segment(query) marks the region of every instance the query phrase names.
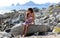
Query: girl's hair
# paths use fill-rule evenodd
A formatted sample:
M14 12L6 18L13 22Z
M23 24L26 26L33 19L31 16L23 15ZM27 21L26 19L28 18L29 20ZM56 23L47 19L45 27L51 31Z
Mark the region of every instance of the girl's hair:
M33 9L32 8L28 8L29 12L30 10L32 14L33 13Z
M32 8L28 8L28 11L32 11L30 12L33 13L33 9ZM28 12L27 16L27 18L29 14Z

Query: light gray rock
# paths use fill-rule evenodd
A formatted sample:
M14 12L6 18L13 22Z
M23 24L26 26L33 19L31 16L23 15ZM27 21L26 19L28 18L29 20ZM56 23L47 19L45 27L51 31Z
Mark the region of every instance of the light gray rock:
M11 38L11 34L4 32L0 32L0 38Z
M31 25L28 29L28 30L27 34L39 32L46 32L48 28L48 26L44 25ZM19 35L21 35L23 32L23 24L22 26L18 26L11 28L11 32L10 33L16 36Z

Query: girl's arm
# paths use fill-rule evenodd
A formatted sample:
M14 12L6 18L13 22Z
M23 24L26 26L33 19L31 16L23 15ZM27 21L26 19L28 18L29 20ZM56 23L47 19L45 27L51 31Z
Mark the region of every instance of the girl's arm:
M33 19L32 21L34 22L35 18L34 12L32 15Z

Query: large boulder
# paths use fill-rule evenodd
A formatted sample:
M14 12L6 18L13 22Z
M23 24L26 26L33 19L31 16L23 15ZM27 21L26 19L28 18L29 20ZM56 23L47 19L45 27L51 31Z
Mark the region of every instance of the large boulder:
M48 26L46 25L31 25L28 29L27 35L28 34L39 32L47 32L48 28ZM23 32L23 25L21 26L22 25L19 25L12 27L10 33L16 36L19 35L21 35Z

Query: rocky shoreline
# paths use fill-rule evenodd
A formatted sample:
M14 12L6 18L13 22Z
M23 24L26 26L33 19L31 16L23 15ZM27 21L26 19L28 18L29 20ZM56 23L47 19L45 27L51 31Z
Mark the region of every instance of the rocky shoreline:
M23 37L18 36L14 38L60 38L60 35L55 35L57 36L53 35L45 35L47 36L43 35L45 36L35 36Z

